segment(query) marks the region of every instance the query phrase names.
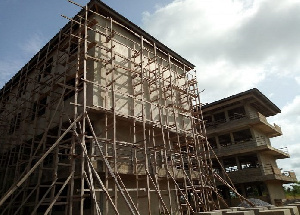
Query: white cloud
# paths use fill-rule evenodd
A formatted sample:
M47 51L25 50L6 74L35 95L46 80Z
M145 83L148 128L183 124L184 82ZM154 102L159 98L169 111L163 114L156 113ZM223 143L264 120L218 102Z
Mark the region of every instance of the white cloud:
M250 67L246 65L241 66L237 66L228 61L223 60L219 60L208 64L202 64L197 67L198 79L200 89L205 89L205 92L201 96L201 100L207 102L211 102L217 99L221 98L220 95L224 97L232 95L246 90L255 86L256 84L264 79L265 75L261 68L257 67ZM227 89L226 90L222 92L223 89Z
M1 73L0 80L0 86L2 89L2 87L13 75L14 74L20 69L23 63L22 61L16 59L12 61L6 60L0 60L0 75Z
M282 113L274 117L275 123L282 126L283 136L272 139L275 147L288 146L292 158L279 161L284 169L294 169L300 178L300 152L300 143L299 139L300 129L300 92L295 83L300 84L300 45L299 41L300 35L300 0L294 0L212 0L175 0L171 3L158 9L153 13L145 12L143 23L145 30L196 65L200 91L206 89L201 95L203 103L214 101L257 86L263 86L269 96L273 99L278 99L282 105L289 101L282 109ZM292 102L286 99L293 99Z
M295 79L298 85L300 85L300 76L296 76L298 77L295 77Z
M299 68L300 64L300 45L299 41L300 33L300 1L294 1L250 0L246 1L238 0L174 0L173 2L157 10L153 13L144 13L143 25L146 30L170 47L196 65L200 85L200 89L205 89L204 98L206 103L256 86L268 76L288 77L300 74ZM280 82L277 87L282 87Z
M281 160L277 163L282 167L287 170L295 170L299 180L300 172L300 141L299 137L300 131L300 95L297 95L293 100L293 101L282 108L282 113L277 115L272 119L276 124L280 125L282 129L283 135L275 138L271 140L273 145L278 148L283 147L287 147L291 157L292 158Z
M24 43L18 45L18 49L15 52L19 54L14 56L14 58L5 57L5 59L1 59L0 62L1 67L0 68L0 75L1 73L0 82L0 88L2 88L6 82L24 66L42 47L45 43L46 39L45 38L42 34L38 33L33 33L30 37L26 39Z
M45 38L42 34L38 33L34 33L24 42L26 43L20 44L20 47L24 54L29 56L33 57L33 55L37 53L42 47L45 43L46 43Z

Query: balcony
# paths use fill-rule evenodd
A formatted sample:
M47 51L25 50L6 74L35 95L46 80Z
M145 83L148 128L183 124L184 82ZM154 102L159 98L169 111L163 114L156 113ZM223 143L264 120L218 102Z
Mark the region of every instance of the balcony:
M258 128L263 131L267 134L268 134L268 137L273 137L282 135L282 131L280 126L276 125L275 122L272 126L270 123L269 124L265 116L258 112L257 111L257 115L252 115L251 114L250 119L257 119L260 121L258 122L253 122L253 126L254 124L256 128Z
M266 134L269 137L274 137L282 135L282 132L280 126L276 125L277 124L272 125L268 123L266 117L261 114L258 112L254 113L256 114L250 114L249 116L245 115L239 115L228 119L218 120L220 121L208 122L206 124L207 134L208 136L214 134L216 134L222 132L230 131L234 129L242 128L247 126L250 125Z
M266 165L254 167L246 168L239 170L236 168L226 168L228 176L229 176L233 183L237 184L240 183L245 183L257 181L275 180L279 180L283 182L284 183L289 183L296 182L297 180L295 173L292 171L283 171L280 169L276 167L274 167L270 164L266 164ZM223 178L225 178L223 174L219 171L215 171Z
M264 138L260 137L255 138L257 139L253 139L232 143L230 143L226 145L224 145L219 148L212 149L215 151L213 153L211 150L211 157L217 156L218 157L229 156L237 154L241 154L250 152L259 151L266 151L264 152L273 156L277 159L281 159L288 158L290 157L286 147L284 148L277 149L271 146L268 140Z
M229 177L234 184L251 182L256 181L262 181L262 176L263 176L260 168L259 167L257 168L246 168L241 170L235 169L225 168L227 169L227 173ZM220 176L228 181L228 179L221 173L216 172L220 175Z

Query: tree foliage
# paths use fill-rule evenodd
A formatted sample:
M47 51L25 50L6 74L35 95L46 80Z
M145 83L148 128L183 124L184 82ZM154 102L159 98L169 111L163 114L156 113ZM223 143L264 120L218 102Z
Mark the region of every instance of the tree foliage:
M295 183L285 187L284 188L286 195L293 196L294 198L298 196L300 196L300 182L299 181L295 182Z

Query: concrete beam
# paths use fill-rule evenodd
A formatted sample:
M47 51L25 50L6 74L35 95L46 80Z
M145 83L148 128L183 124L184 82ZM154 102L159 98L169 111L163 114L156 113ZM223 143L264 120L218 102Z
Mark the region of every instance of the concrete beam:
M241 211L245 209L244 207L231 207L229 208L233 211Z
M225 215L255 215L253 211L232 211L230 212L226 212Z
M275 209L273 210L269 210L259 211L259 215L291 215L290 210L288 209Z
M289 209L291 214L292 215L299 215L299 211L297 206L293 206L289 205L290 206L277 207L274 209Z
M199 212L193 214L195 215L222 215L222 211L211 211L207 212Z
M221 215L225 215L226 211L227 212L233 211L230 209L221 209L217 210L213 210L218 212L219 211L223 214Z
M296 206L298 209L299 214L300 212L300 203L293 203L286 205L289 206Z
M247 211L253 211L255 215L259 215L260 210L261 211L263 211L268 208L260 207L254 207L252 208L246 208L242 210Z

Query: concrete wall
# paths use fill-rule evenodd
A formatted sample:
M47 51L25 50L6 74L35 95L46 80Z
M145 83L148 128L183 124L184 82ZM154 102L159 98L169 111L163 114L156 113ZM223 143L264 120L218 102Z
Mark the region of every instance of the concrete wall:
M150 186L150 200L148 197L146 189L147 185L146 178L141 177L137 185L136 183L135 176L124 175L120 177L122 177L126 187L128 189L132 199L140 214L143 215L149 214L148 202L150 202L150 206L151 214L159 214L162 210L162 202L156 192L152 184ZM176 200L177 196L176 195L175 190L168 192L167 181L161 181L160 186L162 199L169 210L172 208L173 214L180 214L178 210ZM121 215L122 214L131 214L128 207L123 197L119 193L117 203L117 207ZM106 201L104 197L103 206L103 210L108 212L108 214L115 214L113 209L110 203ZM110 182L109 188L110 190L114 188L114 184ZM115 196L113 191L109 191L111 196ZM174 187L174 184L171 183L171 186ZM138 192L136 190L137 186L138 186ZM170 197L171 199L171 206L170 203ZM114 197L112 201L115 201Z
M111 86L106 90L103 86L107 86L113 80L115 80L115 104L117 113L126 116L137 117L141 117L143 107L147 121L160 122L159 110L160 111L163 124L174 124L176 121L180 129L190 129L190 119L181 115L182 112L175 108L175 114L172 110L172 106L178 106L183 109L189 110L189 103L181 103L184 98L178 91L174 89L176 87L186 88L186 78L179 76L183 74L183 68L174 61L169 64L167 55L158 50L156 53L156 60L157 64L150 63L154 56L154 50L152 46L146 42L143 43L144 48L142 56L133 57L141 48L141 38L128 32L123 28L113 23L113 30L116 31L113 42L106 42L106 38L100 34L95 33L95 39L99 45L103 45L109 49L113 46L113 51L115 58L113 62L115 66L114 73L109 73L111 66L104 66L105 62L94 63L94 82L101 86L93 85L93 105L97 107L102 107L108 110L112 108L112 97ZM109 60L111 53L104 49L95 47L95 56L100 58ZM110 25L109 21L100 17L96 18L100 26L97 26L97 30L104 32L103 28ZM141 72L141 60L143 65L143 73L144 79L143 84L137 84L142 81L140 76ZM168 94L172 91L173 95L170 98L163 93L168 87ZM171 70L164 69L169 66ZM119 34L126 35L121 37ZM150 94L148 91L154 91ZM142 90L143 94L139 94ZM171 87L170 84L174 85Z

